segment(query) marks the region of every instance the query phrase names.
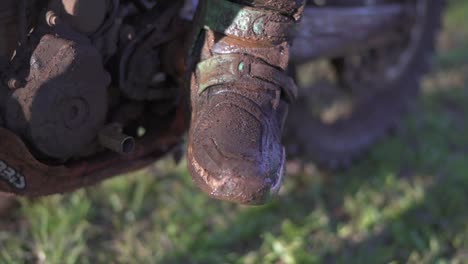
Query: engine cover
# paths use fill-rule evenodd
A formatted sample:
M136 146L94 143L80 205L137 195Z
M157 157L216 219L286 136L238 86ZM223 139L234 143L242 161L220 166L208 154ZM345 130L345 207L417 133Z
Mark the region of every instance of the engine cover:
M27 140L36 150L47 157L59 159L67 159L78 156L91 146L95 141L99 130L105 121L107 108L107 87L110 82L110 77L104 69L98 50L91 45L87 39L73 40L64 39L50 35L44 35L32 54L30 62L30 71L25 86L14 91L6 104L6 122L9 129L17 133Z

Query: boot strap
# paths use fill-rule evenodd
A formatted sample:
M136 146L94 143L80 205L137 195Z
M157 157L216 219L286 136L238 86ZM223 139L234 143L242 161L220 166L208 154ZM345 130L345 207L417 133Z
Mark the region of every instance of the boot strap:
M297 96L297 88L293 79L289 77L286 73L252 56L244 54L225 54L214 56L199 63L196 69L196 74L199 87L198 91L199 95L210 87L217 85L223 85L231 83L235 83L241 80L260 80L272 84L280 89L285 94L288 101L294 101Z

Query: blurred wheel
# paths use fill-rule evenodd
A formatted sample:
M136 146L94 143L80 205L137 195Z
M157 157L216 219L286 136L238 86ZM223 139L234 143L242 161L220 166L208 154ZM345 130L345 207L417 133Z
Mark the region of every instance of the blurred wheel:
M443 10L443 0L405 0L403 4L409 11L402 26L394 29L396 38L380 46L345 56L312 63L292 66L292 70L296 75L300 87L300 98L291 109L284 134L290 157L305 157L322 165L333 169L342 168L347 166L380 139L384 137L401 122L402 118L409 110L418 97L421 77L429 70ZM301 83L301 76L315 76L308 84Z

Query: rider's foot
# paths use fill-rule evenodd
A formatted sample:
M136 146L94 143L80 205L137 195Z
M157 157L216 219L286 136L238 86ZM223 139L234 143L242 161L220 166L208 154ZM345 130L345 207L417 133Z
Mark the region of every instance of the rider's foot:
M288 104L295 98L295 86L293 81L285 72L289 58L289 46L293 28L303 12L303 1L295 0L281 0L275 1L257 0L243 1L248 3L239 4L224 0L203 0L200 5L196 19L197 28L196 39L191 51L192 64L191 89L192 117L188 150L188 165L195 182L212 197L247 204L262 204L278 192L284 172L285 160L284 148L281 143L281 131L287 112Z

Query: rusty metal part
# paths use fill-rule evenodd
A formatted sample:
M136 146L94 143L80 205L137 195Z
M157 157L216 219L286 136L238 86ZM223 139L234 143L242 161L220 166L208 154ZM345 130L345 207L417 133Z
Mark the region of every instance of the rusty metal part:
M97 31L103 23L108 9L108 0L54 0L50 3L50 7L53 12L53 15L49 10L46 20L48 24L52 26L56 24L58 17L71 26L75 30L81 33L89 35Z
M170 121L166 130L160 133L148 133L135 144L135 151L130 155L120 155L109 152L82 160L70 161L58 166L48 165L36 159L22 140L10 130L0 128L0 158L7 166L9 173L5 174L0 173L0 193L32 197L68 192L91 185L108 178L127 172L133 171L148 165L169 152L173 148L179 145L188 126L184 116L186 111L185 104L180 104L175 114ZM20 185L17 183L25 183Z
M79 41L66 40L50 35L44 35L32 55L29 75L25 86L14 91L7 102L6 109L6 115L7 127L26 138L41 153L46 156L59 159L67 159L78 154L95 140L98 131L104 123L107 110L107 95L106 88L110 81L109 76L104 69L98 51L84 39Z
M406 25L400 36L399 45L394 45L396 41L390 41L376 48L349 54L337 60L342 61L348 61L353 56L366 56L370 54L382 54L383 56L370 56L365 63L370 64L365 67L348 63L337 65L335 60L333 65L338 66L337 73L339 81L337 85L346 93L350 93L356 97L354 106L348 116L328 123L310 113L310 98L318 96L313 93L308 94L303 90L302 96L291 110L284 139L287 143L290 156L301 157L306 157L324 166L335 169L345 168L376 142L387 135L393 128L397 127L403 117L411 108L418 96L419 83L422 77L429 69L429 58L433 55L435 40L440 24L444 0L419 0L404 2L414 6L417 13L412 16L415 22ZM370 78L362 78L363 74ZM400 45L403 39L405 45ZM383 53L377 50L384 49Z
M114 123L114 124L107 125L100 131L98 136L100 144L105 147L117 153L127 155L131 154L134 150L135 144L135 140L133 137L123 134L122 131L123 129L121 124Z

